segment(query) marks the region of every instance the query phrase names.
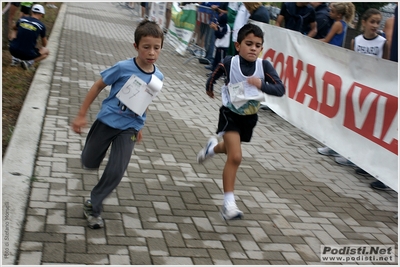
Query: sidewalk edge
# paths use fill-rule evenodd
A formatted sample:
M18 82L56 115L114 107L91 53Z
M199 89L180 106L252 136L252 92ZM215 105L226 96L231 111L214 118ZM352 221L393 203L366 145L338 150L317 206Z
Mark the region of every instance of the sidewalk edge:
M2 254L2 265L15 265L17 258L22 229L24 225L25 215L30 194L30 188L38 146L40 139L49 94L59 46L59 41L66 12L67 4L63 3L58 14L56 21L51 33L47 47L51 51L49 57L42 61L37 69L20 113L11 139L4 157L2 165L2 212L3 216L2 225L3 232L2 245L3 249Z

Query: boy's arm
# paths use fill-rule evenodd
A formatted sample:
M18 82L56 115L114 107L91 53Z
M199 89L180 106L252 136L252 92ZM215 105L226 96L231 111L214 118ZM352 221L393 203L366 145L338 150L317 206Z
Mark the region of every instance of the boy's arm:
M284 95L285 93L285 87L276 71L268 60L263 60L264 77L264 81L262 81L261 91L269 95L279 96L279 97Z
M44 47L46 47L48 42L47 37L43 37L41 40L43 48Z
M230 64L231 56L226 56L223 62L224 63L219 63L216 68L211 74L206 83L206 93L212 98L214 98L214 94L213 89L214 83L225 73L227 78L229 79L227 71L227 62L229 62Z
M86 126L87 122L86 117L87 112L89 108L92 103L103 89L107 86L104 82L102 78L101 78L94 83L89 91L86 96L76 117L72 123L71 127L72 127L73 131L79 134L82 133L81 128Z

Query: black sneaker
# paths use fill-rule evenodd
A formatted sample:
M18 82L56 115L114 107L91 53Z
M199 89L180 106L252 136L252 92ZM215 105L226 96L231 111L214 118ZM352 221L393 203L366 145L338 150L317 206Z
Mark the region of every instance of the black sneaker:
M364 170L360 168L356 168L355 170L356 174L365 176L369 176L370 174Z
M369 185L373 188L379 190L381 190L385 191L390 190L390 188L380 181L377 181L373 182Z
M98 229L104 227L104 223L102 218L101 217L101 216L96 217L92 215L93 211L92 210L92 204L90 200L86 200L83 206L83 213L88 222L88 226L93 229Z

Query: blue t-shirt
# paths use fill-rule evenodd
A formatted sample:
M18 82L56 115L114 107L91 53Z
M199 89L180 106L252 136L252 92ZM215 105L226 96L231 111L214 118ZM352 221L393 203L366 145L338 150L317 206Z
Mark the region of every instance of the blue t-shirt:
M38 37L44 38L46 35L46 28L44 24L39 20L33 17L26 16L19 19L16 24L17 28L17 36L10 44L10 48L14 50L21 51L28 55L35 54L36 56L36 46Z
M133 128L138 131L142 129L145 123L146 117L146 113L144 113L142 117L136 114L127 108L126 109L116 96L117 94L123 86L133 74L143 80L144 82L149 83L153 74L158 77L162 82L164 76L155 65L154 68L154 72L148 73L144 72L136 63L135 58L130 58L130 59L118 62L113 66L105 70L100 73L105 84L111 85L110 94L103 102L100 110L97 116L98 120L113 128L123 130Z

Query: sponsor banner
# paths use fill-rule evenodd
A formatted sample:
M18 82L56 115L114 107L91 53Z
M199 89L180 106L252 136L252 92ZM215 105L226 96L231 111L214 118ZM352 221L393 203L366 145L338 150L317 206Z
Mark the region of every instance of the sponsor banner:
M320 255L321 262L344 262L348 263L365 262L384 262L386 263L395 262L395 245L321 245L321 257Z
M168 39L175 48L176 46L176 51L183 56L185 55L187 47L191 39L195 29L196 21L196 4L188 4L180 8L178 2L173 2L171 13L171 21L169 27L169 33L170 35Z
M334 150L396 191L398 191L398 63L365 55L313 39L293 31L267 24L251 21L264 29L264 41L262 58L270 61L277 71L286 87L286 95L281 98L265 96L265 104L284 119Z

